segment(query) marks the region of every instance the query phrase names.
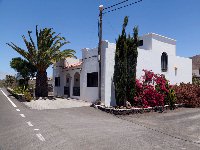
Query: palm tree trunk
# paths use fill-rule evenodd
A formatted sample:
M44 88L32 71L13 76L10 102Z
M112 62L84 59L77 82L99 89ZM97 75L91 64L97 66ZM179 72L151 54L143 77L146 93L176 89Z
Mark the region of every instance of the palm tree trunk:
M45 71L38 71L36 77L36 83L35 96L38 97L48 97L48 89L47 76L47 72Z

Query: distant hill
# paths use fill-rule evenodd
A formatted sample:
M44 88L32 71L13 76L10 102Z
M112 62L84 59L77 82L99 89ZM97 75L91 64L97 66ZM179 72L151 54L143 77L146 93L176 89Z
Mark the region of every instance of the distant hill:
M196 55L196 56L191 57L192 61L192 69L195 70L199 70L200 68L200 55Z

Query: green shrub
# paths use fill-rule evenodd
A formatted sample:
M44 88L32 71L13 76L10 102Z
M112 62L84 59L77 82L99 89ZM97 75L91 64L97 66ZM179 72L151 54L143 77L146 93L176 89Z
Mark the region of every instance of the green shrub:
M25 94L23 93L28 92L28 88L27 88L24 86L18 86L14 88L13 89L13 93L18 94Z
M200 86L200 78L195 76L193 76L192 78L192 82L195 86L196 85Z
M32 97L30 92L26 91L25 93L24 91L24 97L26 101L30 102L33 98L34 97Z
M169 89L167 95L166 101L170 107L170 109L175 109L175 104L177 100L176 94L174 89Z
M17 86L19 87L15 87L12 92L13 96L17 98L19 98L19 94L23 94L23 96L22 96L26 101L30 102L33 98L31 92L28 90L30 89L25 86Z

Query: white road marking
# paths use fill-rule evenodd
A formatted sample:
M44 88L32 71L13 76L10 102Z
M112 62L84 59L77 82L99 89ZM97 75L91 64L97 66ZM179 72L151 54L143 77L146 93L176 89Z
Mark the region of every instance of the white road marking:
M26 123L28 124L28 125L32 127L33 125L30 121Z
M35 129L33 130L38 131L40 129Z
M8 100L12 105L13 107L17 107L6 94L1 90L1 91Z
M0 87L0 89L3 94L8 100L12 105L13 107L17 107L11 100L1 89ZM36 136L40 139L38 140L45 141L45 138L39 133L40 134L36 134ZM30 121L26 123L30 126L34 126L33 125ZM24 114L20 114L21 117L25 118L25 115ZM20 109L16 109L16 111L20 111ZM35 129L33 130L37 131L40 129Z
M25 115L24 114L20 114L21 117L25 118Z
M45 141L45 138L39 133L40 134L36 134L36 135L41 141Z

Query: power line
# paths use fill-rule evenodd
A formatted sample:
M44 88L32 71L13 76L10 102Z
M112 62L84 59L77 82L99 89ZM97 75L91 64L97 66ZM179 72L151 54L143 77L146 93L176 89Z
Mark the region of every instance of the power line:
M109 13L114 11L117 11L117 10L142 2L143 0L139 0L131 3L114 9L115 9L109 10L107 12L105 12L103 14ZM123 1L123 4L125 1ZM114 5L112 5L114 7ZM128 1L128 0L125 0ZM119 6L119 3L118 3ZM108 6L107 9L108 9ZM115 5L116 6L116 5Z
M116 6L124 3L130 0L125 0L123 1L118 3L105 8L103 10L109 9Z

